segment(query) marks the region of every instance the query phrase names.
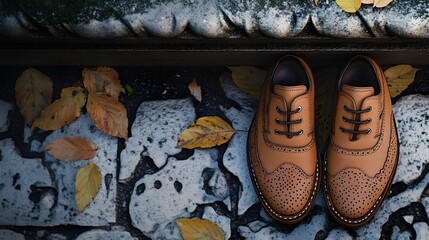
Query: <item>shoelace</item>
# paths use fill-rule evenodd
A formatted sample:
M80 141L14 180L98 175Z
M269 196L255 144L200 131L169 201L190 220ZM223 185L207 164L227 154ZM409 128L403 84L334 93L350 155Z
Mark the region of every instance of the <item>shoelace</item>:
M297 132L293 132L281 131L277 129L274 130L275 134L280 135L285 135L289 138L293 138L292 137L301 135L303 132L302 128L301 130ZM292 111L283 111L278 107L280 106L276 106L276 111L280 114L287 116L289 120L291 114L292 115L301 112L302 108L300 105L296 110ZM288 128L289 130L289 126L293 124L298 124L302 123L302 118L297 119L299 120L289 121L283 121L277 118L276 117L275 121L277 124L282 125L286 125Z
M372 119L371 118L361 121L357 120L349 119L343 116L342 119L344 122L353 124L354 125L354 129L345 129L344 127L340 126L340 131L346 133L353 134L352 136L352 140L353 140L357 139L357 135L360 134L367 134L371 133L371 129L369 128L365 130L359 130L360 125L367 124L371 123ZM344 110L353 114L358 119L360 118L360 114L369 112L373 109L370 105L367 109L359 110L354 110L349 108L345 105L343 106Z

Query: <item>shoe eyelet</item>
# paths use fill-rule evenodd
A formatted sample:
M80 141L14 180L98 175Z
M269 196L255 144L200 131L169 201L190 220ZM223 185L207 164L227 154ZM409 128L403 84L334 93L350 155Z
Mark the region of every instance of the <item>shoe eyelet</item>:
M345 105L344 104L343 109L347 111L348 110L350 109Z
M279 106L276 106L275 110L278 112L280 112L280 110Z
M369 112L372 110L372 106L370 106L365 110Z
M278 129L275 129L274 132L277 136L278 135L280 134Z
M299 107L298 105L297 110L298 113L302 111L302 107L300 105Z
M278 123L280 122L280 119L276 118L275 117L275 122Z
M346 119L343 115L342 120L344 122L346 122Z
M372 121L372 119L370 117L367 121L367 123L371 123Z
M298 135L302 135L304 131L302 129L300 130Z
M367 129L366 132L367 135L371 133L372 132L371 129Z
M339 130L342 132L344 132L344 128L342 127L343 126L339 127Z
M298 119L299 123L302 123L303 121L303 119L301 117Z

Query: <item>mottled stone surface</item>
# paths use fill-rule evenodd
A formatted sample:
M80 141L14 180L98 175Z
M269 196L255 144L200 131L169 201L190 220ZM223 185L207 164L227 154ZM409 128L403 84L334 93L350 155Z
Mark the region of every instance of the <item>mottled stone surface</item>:
M102 240L100 239L107 240L137 240L137 238L133 238L130 234L129 232L123 231L119 229L114 229L110 231L103 230L99 229L95 229L83 233L78 236L75 240Z
M425 38L429 37L429 2L425 1L401 0L394 0L391 4L384 8L375 8L371 5L362 5L360 10L354 14L344 12L335 2L335 0L320 0L314 14L312 14L312 21L318 32L323 35L346 38L378 37L395 36L418 38Z
M207 193L204 187L204 182L203 173L205 169L213 169L217 168L216 163L211 156L213 151L207 150L195 150L195 153L188 159L180 161L171 157L166 166L154 174L146 175L136 183L130 202L130 213L133 226L139 229L146 235L154 239L180 239L179 229L175 221L178 218L185 218L190 217L190 213L193 212L198 205L210 203L217 201L222 200ZM178 189L174 186L179 184L184 187Z
M116 165L117 139L109 136L96 129L88 115L83 115L77 120L62 129L54 131L44 140L43 147L56 139L68 136L76 136L90 140L97 148L97 156L89 161L83 161L71 163L57 160L46 153L44 159L32 159L22 158L14 143L11 139L1 140L0 151L1 155L0 168L2 182L0 186L0 224L10 225L52 226L64 224L95 226L105 225L116 220L115 202L116 194ZM81 213L77 213L75 199L75 177L79 169L89 162L96 163L100 169L102 180L100 188L92 203Z
M224 235L225 239L229 239L231 236L231 227L230 229L231 219L229 218L224 216L218 215L212 207L205 207L204 210L204 214L201 219L205 219L210 221L216 224L224 231Z
M45 162L52 172L53 186L58 192L57 207L52 210L50 225L67 224L72 224L91 226L97 226L106 225L110 222L115 222L116 218L115 203L117 182L116 177L117 138L112 137L97 129L88 114L84 114L72 123L60 129L53 131L46 139L43 143L43 147L60 138L73 136L83 138L89 140L96 146L97 152L95 157L88 161L71 162L58 161L46 152L45 157ZM81 213L77 212L75 200L75 181L78 170L90 162L94 163L99 167L102 181L99 190L97 194L89 206Z
M258 1L246 0L242 1L226 0L218 3L222 11L235 28L244 30L248 36L256 36L261 33L268 36L278 38L295 36L301 32L308 23L310 18L310 15L314 8L313 2L309 1L292 0L288 1Z
M195 120L195 112L191 99L180 99L180 100L152 101L142 103L138 109L136 115L136 119L133 124L131 131L131 136L126 143L126 147L121 153L121 161L120 180L125 180L131 176L137 164L144 156L148 156L152 158L156 166L159 168L165 165L169 157L179 153L181 149L176 147L178 137L183 130Z
M0 141L0 209L0 225L50 225L51 220L50 217L56 204L56 196L55 191L52 187L52 181L49 174L49 170L44 166L41 159L29 159L21 157L12 139L5 139Z
M248 0L241 1L227 0L210 1L206 0L179 0L175 1L157 0L150 1L118 0L109 0L97 2L77 1L49 1L41 3L21 0L22 1L1 1L0 6L0 35L16 37L52 36L57 37L79 36L86 38L129 38L153 36L170 38L178 36L188 31L197 35L210 38L265 35L278 38L291 37L299 34L312 22L321 35L350 38L395 36L419 38L425 38L429 36L429 2L422 0L395 0L389 6L380 9L364 4L357 14L350 14L341 10L334 0L320 0L317 6L311 1L290 0L284 1L260 0L256 1Z
M2 100L0 100L0 133L3 132L7 131L10 124L10 119L12 108L13 108L12 104L9 103Z
M408 184L422 174L425 165L429 164L429 127L429 96L419 95L410 95L402 98L395 104L393 110L397 125L400 145L400 151L399 155L400 159L394 182L403 182Z
M241 111L235 108L223 109L225 114L232 123L233 128L241 132L236 133L234 137L230 142L228 148L224 154L223 163L227 169L241 180L240 183L243 185L239 189L238 214L242 214L252 205L258 202L258 199L254 190L247 165L247 132L255 113L257 106L257 100L244 93L234 84L229 74L225 74L221 76L221 83L227 97L238 103L242 107Z
M349 235L346 230L342 229L334 229L330 231L326 239L329 240L336 240L340 239L345 240L351 240L353 239L352 236Z
M14 232L10 230L4 229L0 229L0 240L23 240L25 239L24 235Z
M316 235L319 231L324 229L324 226L326 222L326 217L322 214L313 217L309 223L304 223L298 226L292 231L288 233L282 232L275 228L269 226L263 228L256 232L252 231L249 227L239 227L240 234L247 239L292 239L300 239L305 236L305 238L310 239L314 239Z
M175 37L183 33L186 28L197 35L214 38L232 36L243 29L247 35L253 35L261 33L269 36L278 37L294 36L302 31L309 21L311 12L314 6L311 2L305 2L297 0L287 1L252 1L248 0L239 2L228 0L209 1L205 0L187 0L173 1L157 0L148 2L128 0L123 1L109 0L102 2L84 3L68 2L52 2L36 5L29 1L17 1L18 4L2 3L0 13L0 34L10 36L32 36L37 33L41 35L47 34L57 37L73 35L90 38L144 37L148 34L158 37Z

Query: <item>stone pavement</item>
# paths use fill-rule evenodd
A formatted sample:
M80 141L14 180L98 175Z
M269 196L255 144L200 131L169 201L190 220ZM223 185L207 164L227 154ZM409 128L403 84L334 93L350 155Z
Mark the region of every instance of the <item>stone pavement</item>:
M87 1L83 0L69 1L44 1L40 2L24 0L0 1L0 35L11 37L43 37L66 38L75 37L100 39L123 38L136 38L159 37L168 38L180 36L185 38L194 35L211 38L246 37L255 37L266 36L278 38L288 38L296 36L305 36L309 28L322 36L329 36L347 38L393 37L416 38L429 38L429 2L424 0L394 0L389 6L379 9L366 4L355 14L350 14L341 10L334 0L319 0L317 7L312 0L290 0L286 1L272 0L153 0L149 1L121 0Z
M246 150L247 131L256 109L257 101L237 88L231 79L231 75L226 68L117 68L121 81L133 87L134 94L120 97L129 112L130 138L126 142L106 135L95 128L87 114L62 129L46 133L37 133L31 136L14 102L13 90L15 78L26 68L18 67L0 67L0 77L3 81L0 90L0 239L182 239L175 221L178 218L198 218L207 219L219 225L223 230L227 239L429 239L429 233L429 127L429 96L416 94L404 96L396 101L394 109L400 140L400 159L397 173L390 193L373 220L369 224L357 229L344 229L333 221L328 214L321 192L309 217L299 224L288 226L274 222L263 210L254 192L247 169ZM43 151L44 147L55 139L65 136L80 136L91 140L97 147L97 156L90 161L100 166L102 177L101 187L94 200L84 212L78 214L74 200L74 176L83 163L68 163L57 161ZM230 142L215 148L190 150L175 148L180 132L200 116L217 115L228 121L238 130ZM319 149L323 151L329 126L330 108L332 106L337 67L325 69L316 69L317 109L319 140ZM81 67L40 67L41 71L53 78L56 98L61 87L68 86L80 77ZM202 86L203 100L199 103L190 95L186 85L194 79ZM427 81L429 75L427 68L420 71Z

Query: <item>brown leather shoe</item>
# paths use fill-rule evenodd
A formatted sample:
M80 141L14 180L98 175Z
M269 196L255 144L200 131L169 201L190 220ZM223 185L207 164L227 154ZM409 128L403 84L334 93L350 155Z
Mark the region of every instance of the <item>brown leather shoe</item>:
M267 213L275 219L284 223L295 223L303 219L310 211L315 200L320 181L320 172L316 145L314 121L314 82L312 74L306 63L300 58L293 56L285 56L267 73L258 111L249 130L248 143L248 160L252 181L258 196Z
M331 134L331 141L327 150L327 158L325 158L325 196L329 211L338 222L347 227L358 227L369 221L374 215L389 191L397 167L399 147L396 129L387 82L381 69L372 59L364 56L357 56L350 61L339 80L336 111Z

